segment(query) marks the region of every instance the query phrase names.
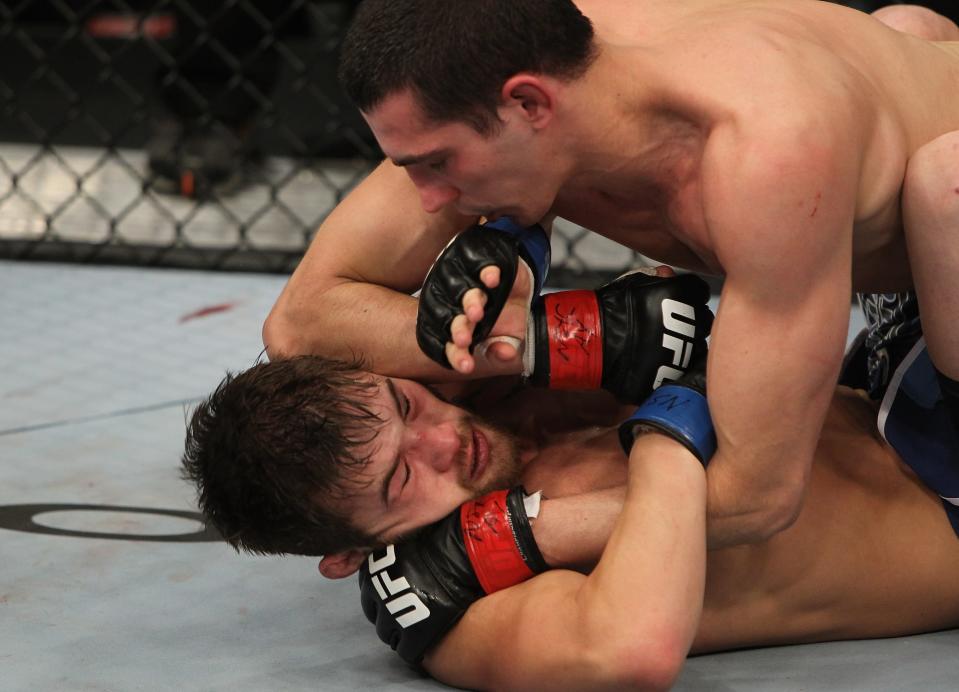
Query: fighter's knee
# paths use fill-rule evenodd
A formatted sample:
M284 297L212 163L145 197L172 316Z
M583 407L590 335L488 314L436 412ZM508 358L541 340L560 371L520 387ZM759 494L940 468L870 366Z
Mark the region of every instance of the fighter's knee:
M901 32L909 34L925 39L938 41L959 39L959 28L954 22L930 9L922 6L902 4L884 6L873 12L872 16L887 25Z
M909 158L904 183L904 203L926 214L945 215L953 219L959 210L959 130L942 135L921 147Z

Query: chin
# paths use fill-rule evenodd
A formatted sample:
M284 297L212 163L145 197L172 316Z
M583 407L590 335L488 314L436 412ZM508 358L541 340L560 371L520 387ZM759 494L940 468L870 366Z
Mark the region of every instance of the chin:
M472 414L466 418L466 427L475 429L486 439L488 446L488 456L486 467L482 469L479 476L468 483L464 481L463 485L475 499L492 491L510 488L518 483L522 474L522 465L519 454L518 439L505 428L483 417Z
M510 436L500 440L498 447L491 455L489 465L482 478L478 479L477 495L483 495L496 490L508 489L518 484L522 475L522 469L514 442Z
M520 225L527 227L540 223L550 214L550 210L547 209L541 212L540 211L528 212L519 212L513 216L514 220Z

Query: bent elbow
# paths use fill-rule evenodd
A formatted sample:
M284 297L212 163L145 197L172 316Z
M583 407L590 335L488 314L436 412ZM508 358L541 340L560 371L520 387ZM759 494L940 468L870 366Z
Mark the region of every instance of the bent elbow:
M756 542L762 542L791 527L796 521L801 513L804 495L803 487L783 489L770 494L762 508L754 517L754 521Z
M791 527L796 521L801 513L803 502L803 493L794 493L784 498L775 506L771 522L773 529L773 533L778 533Z
M293 332L289 327L290 322L277 304L271 311L264 322L261 331L261 337L267 356L271 360L276 360L280 358L296 355L296 348L293 338Z
M745 543L760 543L789 528L797 521L802 509L812 461L812 454L807 461L801 457L769 454L762 470L753 471L742 464L724 464L725 459L713 461L710 465L708 480L710 487L709 517L710 521L710 544L712 548ZM726 458L735 458L734 453L727 453Z
M601 686L608 689L625 690L639 690L645 692L657 692L670 690L678 679L688 652L688 645L678 637L658 638L655 643L646 639L641 645L624 647L618 651L610 651L601 665L605 684Z

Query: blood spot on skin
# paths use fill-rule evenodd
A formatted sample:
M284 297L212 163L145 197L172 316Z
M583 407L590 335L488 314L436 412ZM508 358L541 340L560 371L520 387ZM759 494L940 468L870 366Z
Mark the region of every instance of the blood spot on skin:
M818 211L818 207L822 197L822 193L818 192L815 197L813 209L809 216L811 218L815 216Z
M236 303L231 302L207 306L181 316L179 320L181 324L192 320L228 311L235 307Z

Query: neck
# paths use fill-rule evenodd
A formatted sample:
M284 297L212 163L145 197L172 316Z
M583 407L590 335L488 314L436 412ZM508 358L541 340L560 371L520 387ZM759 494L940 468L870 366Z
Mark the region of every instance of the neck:
M564 497L620 485L626 481L626 458L621 449L616 428L591 427L582 430L554 436L544 444L539 445L538 453L523 466L522 481L529 491L541 490L549 497Z
M657 80L653 69L645 69L640 48L604 44L587 74L569 84L560 137L566 144L572 160L568 189L597 191L609 196L631 198L636 195L637 185L659 186L676 175L677 150L689 148L691 140L701 140L703 128L694 114L678 104L671 106L669 98ZM631 78L625 87L621 77L628 66Z

